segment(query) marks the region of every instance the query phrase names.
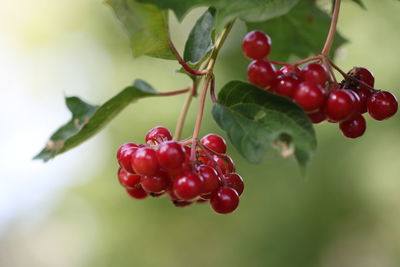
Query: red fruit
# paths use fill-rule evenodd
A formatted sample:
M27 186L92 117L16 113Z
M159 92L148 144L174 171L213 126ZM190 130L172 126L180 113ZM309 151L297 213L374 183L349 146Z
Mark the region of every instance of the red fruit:
M279 70L283 73L283 74L287 76L291 75L300 76L301 74L301 70L298 66L290 65L286 65L284 66Z
M355 101L353 96L350 90L342 89L344 90L337 90L331 91L325 104L324 108L324 112L329 119L333 121L340 121L348 119L354 112L354 107Z
M225 140L220 136L215 134L208 134L201 139L201 144L202 144L211 150L220 154L225 154L227 149Z
M232 212L238 207L239 201L239 197L238 193L234 189L227 187L220 187L219 189L213 192L211 198L210 202L212 207L215 212L222 214L226 214Z
M173 200L172 203L177 207L185 207L192 204L192 202L188 201Z
M301 74L302 81L317 84L324 86L328 79L328 73L326 69L323 65L316 63L311 63L307 65L302 69L302 76Z
M357 67L352 70L353 73L354 71L354 76L359 80L365 83L372 88L374 87L374 76L372 72L365 68L361 67ZM369 88L364 85L364 84L361 83L359 84L360 88Z
M265 88L271 87L276 77L276 70L273 64L267 61L263 60L259 60L255 61L252 61L248 67L247 74L248 72L248 81L260 87Z
M324 112L320 110L319 111L312 113L308 113L307 115L311 121L315 124L317 124L325 120L326 118L326 116Z
M308 82L303 82L298 85L298 86L294 95L294 101L302 107L305 111L309 111L310 112L315 111L321 108L323 105L325 101L325 92L323 88L319 85Z
M362 114L363 104L360 97L355 91L351 90L346 90L352 95L353 101L353 112L351 116L350 115L350 119L355 117L361 114Z
M339 126L341 131L342 131L343 135L349 138L355 138L359 137L363 135L366 129L366 122L363 116L361 115L360 115L352 119L341 122Z
M126 143L121 146L117 153L117 156L118 162L120 166L121 167L127 171L131 173L135 173L135 172L131 165L131 158L138 148L138 145L131 143Z
M207 194L212 192L220 186L220 179L216 170L208 165L202 164L198 166L197 167L197 172L202 182L202 186L203 190L202 189L202 194Z
M248 58L256 60L258 59L262 59L268 56L270 52L271 46L271 38L266 34L261 31L256 30L248 33L244 38L242 42L242 49L244 53Z
M118 176L120 184L124 187L127 188L133 188L139 184L141 177L140 175L136 174L128 173L125 169L121 168L119 168L118 172Z
M142 176L140 183L145 191L153 193L157 193L162 192L168 188L169 182L169 178L166 174L162 173L158 173L157 175L151 176Z
M195 198L199 196L202 192L202 182L198 175L194 173L186 173L177 177L175 180L173 184L173 190L175 194L179 199L184 200L190 200Z
M222 178L222 185L235 189L239 196L243 193L244 188L244 184L243 179L239 174L235 173L227 173L229 174L225 174Z
M133 198L138 199L143 199L147 197L149 195L143 189L140 185L139 185L134 188L130 189L126 189L127 193Z
M139 148L132 156L131 162L132 166L132 167L136 172L137 173L143 175L150 175L148 176L154 175L158 172L160 167L157 158L157 152L151 148L149 147L142 147L144 148Z
M219 171L223 174L235 172L235 168L233 160L228 156L227 155L225 159L216 155L213 155L213 160L209 160L208 163L208 165L212 166L214 168L218 171Z
M167 170L170 169L176 169L180 167L181 167L185 160L185 152L183 147L178 142L174 141L166 141L168 142L161 143L158 148L157 151L157 156L158 162L160 166Z
M172 136L170 132L166 127L161 126L157 126L153 128L146 134L145 142L150 145L159 144L166 141L172 140Z
M384 120L394 115L397 111L398 107L398 103L396 98L394 95L387 91L376 91L367 101L367 108L370 115L374 119L379 121Z
M356 93L359 95L361 104L361 112L362 114L366 112L367 112L367 102L368 98L370 98L373 93L374 92L370 89L363 87L358 87Z
M293 76L278 76L274 84L273 89L274 92L280 95L292 98L296 90L299 83L299 80Z

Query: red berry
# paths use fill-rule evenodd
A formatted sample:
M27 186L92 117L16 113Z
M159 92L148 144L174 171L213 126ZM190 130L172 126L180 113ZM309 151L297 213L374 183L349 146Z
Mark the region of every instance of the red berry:
M225 159L216 155L213 155L213 160L209 160L207 164L213 167L218 171L219 171L223 174L235 172L235 168L233 160L228 156L227 155Z
M352 70L352 71L357 79L365 83L372 88L374 87L374 76L372 72L365 68L361 67L357 67ZM359 84L360 88L369 88L367 87L361 83Z
M157 126L153 128L146 134L146 136L145 140L147 144L158 144L167 141L172 140L172 136L170 132L166 127L161 126Z
M351 116L350 115L350 119L355 117L361 114L362 114L363 104L360 97L355 91L351 90L346 90L352 95L353 101L353 112Z
M306 111L315 111L321 108L323 105L325 101L325 94L324 90L320 85L311 83L309 82L303 82L298 85L298 86L294 95L294 101L298 104Z
M157 152L151 148L148 147L138 148L137 150L132 156L131 162L132 166L132 167L136 172L137 173L143 175L155 175L159 170L159 164L157 158Z
M202 194L207 194L212 192L220 186L220 179L216 170L208 165L202 164L198 166L197 167L197 171L200 178L202 182L202 187L203 189Z
M279 70L283 73L283 74L287 76L291 75L300 76L301 74L301 70L298 66L290 65L286 65L284 66Z
M396 98L394 95L387 91L376 91L367 101L367 105L368 111L371 117L378 121L384 120L394 115L397 111L398 107L398 103Z
M215 134L208 134L201 139L201 144L202 144L208 148L213 151L221 154L225 154L227 149L225 140L220 136Z
M224 186L232 188L236 190L239 196L241 195L244 189L244 184L243 179L239 174L235 173L227 173L229 174L225 174L222 178L222 183Z
M183 147L178 142L174 141L166 141L168 142L161 143L158 148L157 151L157 158L160 165L162 167L168 170L169 169L176 169L180 167L181 167L185 160L185 152Z
M342 89L344 90L337 90L331 91L325 104L324 108L324 112L329 119L333 121L340 121L348 119L352 115L354 111L354 107L355 101L353 96L350 90Z
M341 131L342 131L343 135L349 138L355 138L359 137L363 135L366 129L366 122L363 116L362 115L358 115L358 116L352 119L345 121L341 122L339 126Z
M242 49L245 54L248 58L256 60L258 59L262 59L268 56L270 52L271 46L271 38L266 34L261 31L259 31L255 30L248 33L244 38L242 42Z
M147 197L149 195L143 189L140 185L139 185L134 188L130 189L126 189L127 193L133 198L138 199L143 199Z
M140 175L136 174L128 173L125 169L121 168L119 168L118 172L118 176L120 184L124 187L127 188L133 188L139 184L141 177Z
M195 198L199 196L202 192L202 184L201 180L197 174L193 173L186 173L177 177L175 180L173 184L173 190L177 197L182 200L190 200Z
M299 83L299 80L293 76L278 76L274 84L273 89L274 92L280 95L292 98L296 90Z
M265 88L271 87L276 77L276 70L273 64L267 61L263 60L258 60L256 61L252 61L248 67L247 74L248 72L248 78L249 82L254 84L260 87Z
M324 86L328 79L328 73L326 69L323 65L316 63L311 63L307 65L302 69L302 76L301 74L302 81L308 82L321 85L322 86Z
M325 120L326 118L326 117L325 113L321 110L319 110L319 111L311 113L308 113L307 115L311 121L315 124L317 124Z
M128 143L123 145L122 145L118 151L117 156L119 164L119 165L127 171L131 173L135 173L135 172L131 165L131 160L132 156L136 151L138 149L138 145L132 143Z
M367 102L368 98L370 98L373 93L373 92L371 89L363 87L358 87L356 93L359 95L361 103L361 113L363 113L367 112Z
M238 193L234 189L227 187L220 187L219 189L213 192L210 202L212 207L215 212L222 214L224 214L232 212L238 207L239 201L239 197Z
M141 180L140 182L144 190L148 192L157 193L161 192L167 189L169 184L169 178L166 174L162 173L158 173L157 175L151 176L142 176Z

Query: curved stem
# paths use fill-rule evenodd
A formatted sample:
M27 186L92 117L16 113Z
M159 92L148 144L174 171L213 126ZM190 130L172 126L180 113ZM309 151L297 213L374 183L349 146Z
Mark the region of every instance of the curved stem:
M335 64L330 60L329 59L329 64L335 69L346 79L350 79L355 81L372 90L374 90L376 89L372 87L363 81L352 76L347 74L342 70Z
M217 98L215 94L215 78L214 75L211 79L210 90L210 96L213 102L213 103L217 103L218 102Z
M333 13L330 27L328 35L325 43L321 53L323 56L328 57L330 52L331 47L333 42L336 30L337 23L340 9L341 0L335 0Z
M161 96L171 96L185 93L189 91L190 89L190 87L188 87L183 89L172 91L166 92L162 92L158 94Z
M193 84L190 89L190 93L188 94L186 98L176 126L174 134L174 140L179 140L181 137L182 132L184 123L186 119L189 109L191 102L197 91L197 81L194 81Z
M204 75L209 71L205 70L195 70L193 69L187 64L179 53L174 45L171 40L168 40L170 48L174 54L178 61L181 66L189 73L196 76L200 76Z

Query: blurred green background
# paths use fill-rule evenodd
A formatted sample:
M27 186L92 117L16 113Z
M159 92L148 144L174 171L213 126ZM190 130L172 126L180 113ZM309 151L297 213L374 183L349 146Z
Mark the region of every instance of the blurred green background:
M208 204L179 208L173 207L166 198L137 201L129 198L117 182L115 153L121 143L129 141L142 142L147 130L158 124L174 128L184 96L142 100L129 107L101 133L84 145L46 164L30 161L51 132L67 120L69 115L63 104L63 95L79 95L91 103L102 103L137 78L143 78L161 91L184 88L190 81L184 75L176 74L177 63L144 57L133 60L126 35L107 5L95 0L24 0L3 2L0 11L0 69L1 107L0 196L0 266L61 267L152 266L191 267L220 266L317 267L400 267L400 123L399 115L382 123L368 119L367 133L361 139L351 140L343 138L336 125L325 123L316 127L319 144L318 150L309 167L307 179L302 179L294 160L283 160L271 150L260 165L250 165L230 146L229 150L247 184L238 210L234 214L224 216L213 213ZM338 30L351 41L338 51L336 63L346 70L354 66L365 66L375 73L377 88L391 90L399 96L400 24L400 2L391 0L364 0L367 12L349 1L343 3ZM245 80L248 61L240 52L240 42L247 29L242 23L237 23L222 52L216 68L217 89L230 79ZM196 9L180 24L171 16L172 38L180 50L192 25L203 9ZM221 132L211 118L209 104L201 133ZM194 103L183 136L189 136L194 123L196 103Z

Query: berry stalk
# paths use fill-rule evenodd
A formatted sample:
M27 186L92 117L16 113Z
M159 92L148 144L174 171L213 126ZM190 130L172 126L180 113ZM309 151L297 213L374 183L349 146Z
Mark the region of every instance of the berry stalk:
M321 53L325 58L328 58L334 38L336 30L340 8L341 0L334 0L334 8L331 23L327 38Z

